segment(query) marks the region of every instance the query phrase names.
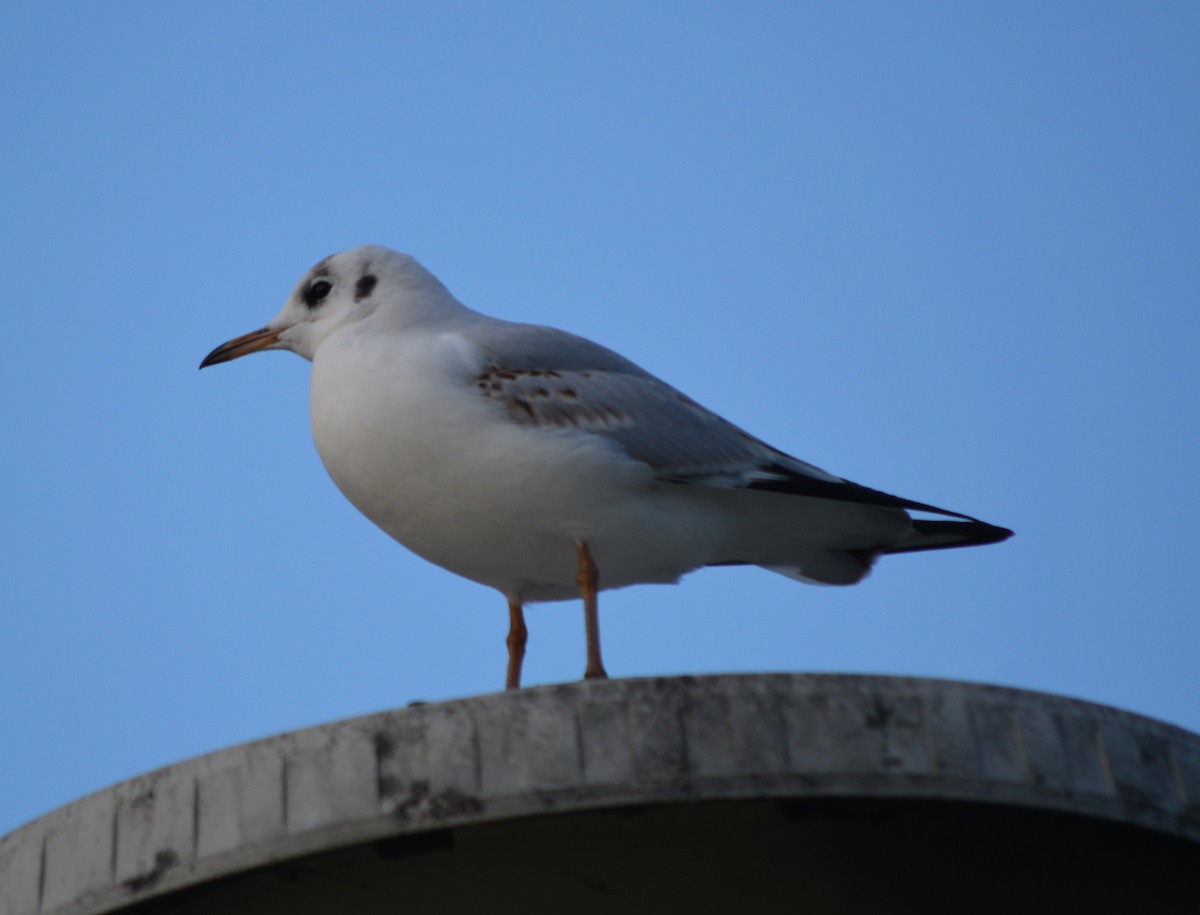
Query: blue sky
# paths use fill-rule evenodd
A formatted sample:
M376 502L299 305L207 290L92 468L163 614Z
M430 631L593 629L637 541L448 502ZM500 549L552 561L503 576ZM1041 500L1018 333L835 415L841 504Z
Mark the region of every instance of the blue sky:
M265 324L312 262L356 243L383 243L415 254L470 306L498 316L564 327L609 345L774 445L855 481L1015 528L1017 537L999 547L890 558L855 589L809 588L752 568L703 570L676 586L609 591L600 601L606 663L614 676L751 671L836 671L962 678L1080 696L1200 729L1200 624L1196 596L1200 363L1200 7L1192 3L351 3L145 3L11 6L5 13L1 243L6 254L0 576L0 833L83 794L173 761L280 731L405 704L488 692L502 685L506 615L501 597L414 558L357 514L328 481L310 442L305 361L268 353L198 374L197 363L217 343ZM528 684L575 680L584 665L580 607L565 603L531 607Z

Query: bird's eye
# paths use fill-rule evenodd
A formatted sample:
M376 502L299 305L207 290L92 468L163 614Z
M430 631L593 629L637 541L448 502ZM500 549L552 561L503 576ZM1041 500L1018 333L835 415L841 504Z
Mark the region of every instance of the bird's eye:
M306 305L310 308L314 308L322 302L328 295L332 288L332 284L325 280L319 280L310 285L304 292L302 298Z

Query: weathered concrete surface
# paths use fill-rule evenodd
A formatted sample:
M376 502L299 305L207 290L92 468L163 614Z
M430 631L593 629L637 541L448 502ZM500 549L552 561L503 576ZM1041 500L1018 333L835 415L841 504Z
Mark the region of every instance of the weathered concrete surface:
M951 883L973 868L1000 868L1010 892L1031 849L1059 856L1058 876L1072 883L1071 858L1102 875L1090 885L1105 899L1122 866L1141 887L1200 875L1200 736L1134 714L1061 697L958 682L831 675L757 675L583 682L412 707L285 734L200 757L133 779L55 811L0 839L0 915L187 911L292 911L385 911L401 892L406 902L465 894L462 867L479 877L496 867L479 892L504 893L506 875L564 887L546 910L602 911L620 896L625 911L648 910L655 893L695 890L711 903L728 891L732 901L797 899L798 880L814 894L808 901L814 911L850 911L848 899L905 912L893 892L903 884ZM889 875L890 886L829 876L839 868ZM922 857L941 877L895 865L923 841ZM920 899L911 911L932 910Z

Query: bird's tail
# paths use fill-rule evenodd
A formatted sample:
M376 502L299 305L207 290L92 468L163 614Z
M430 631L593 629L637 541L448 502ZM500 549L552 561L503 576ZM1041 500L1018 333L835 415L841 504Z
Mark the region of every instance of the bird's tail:
M761 567L796 580L812 584L849 585L859 582L869 573L876 559L881 555L984 545L1003 541L1012 535L1013 531L976 520L952 521L913 519L912 528L904 537L892 545L873 549L830 549L810 551L798 564L763 564Z

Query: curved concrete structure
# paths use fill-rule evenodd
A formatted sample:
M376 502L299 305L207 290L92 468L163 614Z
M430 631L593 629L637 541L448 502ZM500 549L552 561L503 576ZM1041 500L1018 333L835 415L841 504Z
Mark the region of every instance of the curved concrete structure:
M83 798L0 839L0 914L91 913L397 911L402 904L417 911L591 911L764 910L929 912L958 900L958 911L1114 910L1126 899L1140 911L1200 911L1200 842L1200 736L1119 710L1054 696L958 682L833 675L758 675L582 682L417 706L289 733L186 761Z

